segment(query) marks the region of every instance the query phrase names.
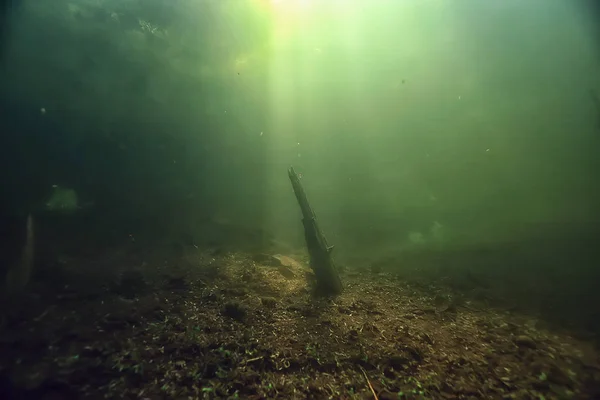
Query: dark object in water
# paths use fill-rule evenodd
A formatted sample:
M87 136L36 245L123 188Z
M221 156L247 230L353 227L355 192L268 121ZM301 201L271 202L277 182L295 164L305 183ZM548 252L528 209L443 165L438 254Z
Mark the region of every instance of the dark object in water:
M297 199L303 215L303 222L306 242L310 257L310 265L315 274L317 284L317 288L320 293L326 295L335 295L341 293L342 289L342 284L337 269L331 256L333 246L329 246L324 235L319 228L317 222L316 217L308 202L307 198L298 176L291 166L288 171L288 175L290 179Z
M278 267L282 265L282 262L276 257L269 254L261 253L260 254L256 254L252 256L253 261L255 261L255 262L263 265L268 266Z
M247 315L247 311L240 303L236 302L229 302L224 305L222 310L222 314L235 320L240 322L244 321Z
M287 266L282 265L277 268L277 269L279 273L283 276L288 279L292 279L296 276L295 275L291 269Z
M262 305L266 308L274 308L276 307L278 302L276 298L272 297L261 297L261 301Z

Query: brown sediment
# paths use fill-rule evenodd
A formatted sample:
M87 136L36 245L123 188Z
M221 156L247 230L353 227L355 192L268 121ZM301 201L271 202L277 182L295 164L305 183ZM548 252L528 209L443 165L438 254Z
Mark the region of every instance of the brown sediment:
M139 273L127 275L127 286L136 288L133 295L124 296L123 287L116 284L93 294L83 289L40 289L38 304L20 314L0 336L0 365L14 392L36 394L52 392L83 398L137 398L356 399L370 398L389 399L533 398L538 399L593 398L599 394L600 372L598 354L592 346L565 333L546 329L535 318L485 307L473 302L453 301L451 296L436 295L442 288L418 289L387 273L375 274L349 269L343 273L344 292L334 299L317 298L311 294L311 271L302 255L281 256L291 274L282 274L278 266L258 264L252 254L227 253L214 257L214 250L190 249L182 260L169 262L180 267L155 267L149 259ZM85 260L68 260L74 269L85 269Z

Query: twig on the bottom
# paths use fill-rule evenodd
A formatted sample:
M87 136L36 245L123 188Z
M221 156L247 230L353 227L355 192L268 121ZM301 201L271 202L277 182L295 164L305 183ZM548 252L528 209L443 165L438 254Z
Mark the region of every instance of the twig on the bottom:
M379 400L379 399L368 377L366 373L366 372L362 366L359 366L364 376L371 391L373 395L375 400Z
M39 321L46 316L49 312L51 310L55 307L53 304L52 306L48 307L42 314L35 318L34 319L35 322L37 322Z
M257 357L245 360L244 363L246 364L256 361L263 359L263 356L259 356L261 357Z

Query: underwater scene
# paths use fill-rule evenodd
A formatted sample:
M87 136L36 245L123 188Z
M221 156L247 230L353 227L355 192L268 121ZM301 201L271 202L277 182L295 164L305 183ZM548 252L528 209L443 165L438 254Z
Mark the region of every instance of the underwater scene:
M600 1L577 0L0 0L0 399L70 400L75 399L373 399L377 400L484 399L600 399Z

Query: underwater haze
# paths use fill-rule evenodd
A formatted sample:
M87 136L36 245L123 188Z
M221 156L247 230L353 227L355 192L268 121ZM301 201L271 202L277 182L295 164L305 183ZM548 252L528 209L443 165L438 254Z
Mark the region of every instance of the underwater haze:
M364 398L498 398L593 398L600 395L600 359L595 349L600 340L600 250L600 11L594 1L356 0L8 0L0 3L0 217L4 328L2 345L13 349L0 355L0 396L39 395L53 388L68 394L177 398ZM293 165L321 228L330 243L344 289L338 299L313 297L310 282L321 279L287 170ZM84 353L108 333L124 344L147 324L152 335L176 335L154 345L165 348L174 342L188 356L168 355L178 373L142 363L157 356L135 348L127 355L103 348ZM77 328L90 323L60 319L73 310L91 308L102 325L96 332L75 333L76 338L56 337L43 360L20 354L14 344L21 332L65 331L58 321ZM91 381L82 384L75 372L85 358L101 360L116 383ZM290 339L301 326L312 323L342 337L333 348L327 336ZM283 320L278 337L296 344L298 354L263 334ZM473 366L462 377L430 367L447 363ZM461 345L444 336L460 325L459 337L487 341ZM489 344L496 354L514 351L502 361L490 361L483 348ZM479 372L481 359L510 373ZM47 363L69 370L69 379L54 376ZM106 322L101 315L136 308ZM21 357L36 379L20 370ZM457 359L433 359L446 351ZM445 384L425 381L434 373ZM70 341L83 344L71 355ZM317 377L310 386L301 375Z
M451 240L470 242L503 240L529 234L530 227L547 224L584 224L597 219L598 113L597 104L599 56L595 22L584 5L565 1L486 4L467 1L396 2L208 1L106 1L17 2L6 19L2 66L5 150L11 153L5 173L12 182L8 207L44 201L54 183L71 187L100 204L113 201L131 213L166 213L195 198L185 211L251 221L288 234L295 229L297 217L284 170L291 163L310 183L319 214L350 248L375 235L388 245L406 242L411 231L425 233L438 221Z

